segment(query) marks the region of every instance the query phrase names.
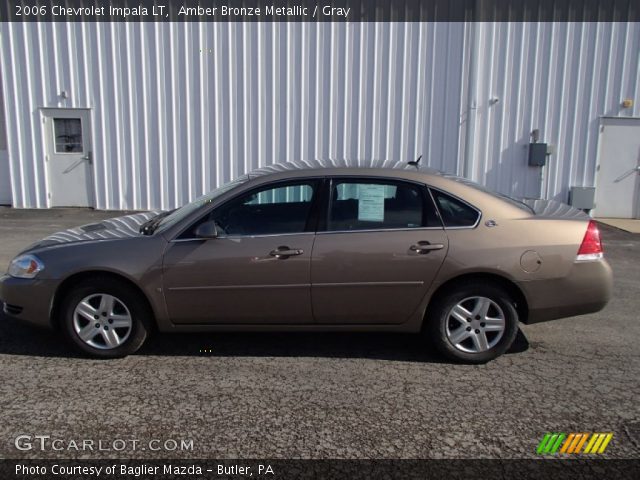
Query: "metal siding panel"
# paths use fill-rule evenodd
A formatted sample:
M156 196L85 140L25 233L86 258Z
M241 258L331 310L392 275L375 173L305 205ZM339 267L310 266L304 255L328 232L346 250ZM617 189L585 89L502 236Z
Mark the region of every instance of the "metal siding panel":
M209 153L211 150L211 142L210 140L212 133L209 123L209 118L207 110L203 107L209 104L208 74L209 56L210 44L207 37L207 33L205 28L206 24L200 23L198 26L198 33L197 42L199 49L200 56L197 63L199 66L199 102L196 102L200 105L199 114L199 129L194 128L194 134L200 133L201 145L200 152L199 167L198 171L200 176L196 192L199 194L209 189Z
M596 164L599 117L605 115L637 115L637 101L632 109L623 110L619 105L623 98L637 96L640 23L487 23L476 24L481 30L479 44L474 47L480 57L475 99L477 106L475 113L478 126L472 145L471 166L472 178L504 193L518 196L531 195L541 188L544 197L567 201L571 185L593 186ZM539 186L539 169L527 166L527 147L530 132L535 128L540 130L541 140L556 145L556 152L543 170L544 184ZM488 103L493 95L500 97L500 102L492 106Z
M636 23L394 23L301 23L105 24L99 23L1 24L2 72L14 205L20 207L46 207L47 182L44 161L44 141L39 115L39 107L91 107L96 208L173 208L247 171L283 160L322 158L346 159L361 164L384 158L411 160L422 154L424 164L455 173L463 171L464 148L469 148L469 176L503 192L518 195L536 195L539 190L539 171L526 165L529 131L539 127L542 139L557 144L557 152L545 169L547 196L566 201L570 185L594 185L599 115L640 115L639 86L640 25ZM470 84L472 48L479 59L475 83ZM620 109L621 98L635 98L634 108ZM58 96L62 89L70 94L66 101ZM467 125L471 125L470 143L466 142ZM501 99L497 104L489 104L493 95Z
M24 119L29 131L34 132L30 145L26 146L25 152L28 152L29 158L28 168L31 173L33 178L30 183L37 207L41 207L45 205L46 201L43 190L46 180L44 172L44 162L40 161L43 157L43 140L42 135L36 135L40 121L39 114L35 109L31 108L26 119ZM34 98L37 94L34 90L28 87L34 83L33 64L28 61L23 64L24 70L23 70L26 89L27 103L30 107L34 105ZM25 58L28 58L31 41L28 29L22 28L22 39L24 42L24 50ZM27 162L26 157L23 161Z
M16 26L2 22L0 26L0 51L5 53L0 56L0 75L2 75L4 116L6 129L7 149L12 197L12 205L16 207L23 207L25 203L25 196L21 184L23 177L20 161L13 161L22 157L22 147L20 143L15 143L15 139L19 136L17 125L18 110L17 105L18 100L15 96L16 73L14 59L12 30Z
M138 70L140 63L139 55L140 49L137 43L138 36L136 35L137 25L133 23L127 23L125 27L125 56L126 74L122 84L126 86L126 101L128 106L127 119L130 135L127 141L125 164L130 175L131 193L129 200L130 208L139 208L141 196L140 187L141 170L144 164L144 156L138 147L146 140L140 136L139 120L141 116L139 112L139 96L137 92L135 78L142 78ZM127 130L124 130L125 139ZM131 52L128 56L126 52Z

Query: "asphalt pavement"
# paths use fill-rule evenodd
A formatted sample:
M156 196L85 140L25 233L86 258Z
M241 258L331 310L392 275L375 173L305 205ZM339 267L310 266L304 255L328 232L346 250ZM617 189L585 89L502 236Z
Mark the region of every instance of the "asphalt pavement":
M138 354L114 361L87 360L74 355L57 335L0 316L0 458L150 458L155 457L202 458L532 458L543 435L548 432L614 432L603 458L640 458L640 236L602 226L606 256L615 271L615 297L603 312L523 327L513 351L483 366L448 364L424 347L419 336L380 334L155 334ZM61 229L123 213L66 209L34 211L0 209L0 270L22 248L41 237Z

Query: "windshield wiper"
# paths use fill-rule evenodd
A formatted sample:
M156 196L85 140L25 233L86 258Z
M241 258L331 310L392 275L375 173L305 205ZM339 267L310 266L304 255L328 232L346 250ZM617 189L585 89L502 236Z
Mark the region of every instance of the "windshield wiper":
M164 218L174 211L174 210L163 212L153 217L141 225L139 229L139 232L144 235L151 235L159 225L163 218Z

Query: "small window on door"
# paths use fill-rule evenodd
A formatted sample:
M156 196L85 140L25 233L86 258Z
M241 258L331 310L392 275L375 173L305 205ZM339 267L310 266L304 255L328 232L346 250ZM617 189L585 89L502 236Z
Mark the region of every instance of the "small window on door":
M343 231L377 229L404 229L419 228L429 226L437 226L437 219L432 208L425 208L425 200L422 189L417 185L402 182L366 181L349 181L335 181L332 187L331 203L329 211L328 231Z
M432 188L432 193L441 216L443 224L447 227L474 227L478 221L480 214L477 210L465 203L459 200L454 197Z
M299 233L305 232L311 215L312 203L316 189L317 182L307 182L265 187L230 201L215 210L209 218L213 218L221 234L229 236L246 236Z
M55 153L83 153L83 144L81 120L77 118L53 118L54 127Z

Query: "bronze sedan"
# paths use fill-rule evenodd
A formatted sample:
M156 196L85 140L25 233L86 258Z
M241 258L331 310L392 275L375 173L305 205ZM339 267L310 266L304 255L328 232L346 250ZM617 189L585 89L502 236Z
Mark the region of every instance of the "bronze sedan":
M53 234L18 255L0 281L0 296L5 314L60 330L79 351L97 357L118 357L136 352L153 329L177 332L245 330L384 331L420 332L443 354L457 361L483 363L507 351L516 336L519 321L526 324L600 311L612 295L612 273L603 255L598 228L585 213L558 202L538 200L524 203L496 194L468 181L411 165L383 162L367 168L353 168L320 161L277 165L250 173L174 211L145 213L117 218Z

